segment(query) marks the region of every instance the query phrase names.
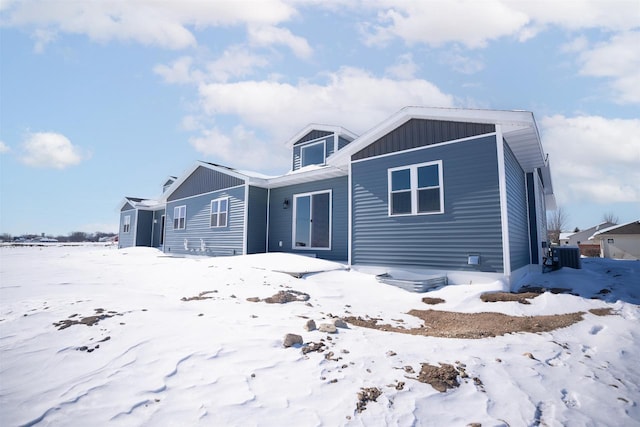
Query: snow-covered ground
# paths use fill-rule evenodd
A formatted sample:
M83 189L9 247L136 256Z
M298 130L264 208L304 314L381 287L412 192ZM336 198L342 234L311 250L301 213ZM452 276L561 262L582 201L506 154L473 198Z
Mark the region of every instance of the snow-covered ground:
M484 426L640 426L640 262L583 259L583 269L531 275L523 282L531 285L569 288L580 295L543 293L528 305L513 302L482 303L480 293L503 288L500 283L453 285L421 295L376 282L373 276L345 269L344 265L284 254L271 254L226 258L171 258L151 248L118 249L108 246L0 247L0 425L21 425L232 426L287 426L389 425L462 426L477 422ZM521 316L585 312L583 321L548 333L518 333L483 339L452 339L395 333L353 326L333 334L304 330L307 320L329 324L336 315L379 318L381 322L418 328L422 322L406 313L412 309L466 312L498 312ZM416 379L423 363L464 366L469 378L459 378L460 386L442 393ZM271 296L284 289L308 293L310 300L276 304L246 300ZM326 351L303 354L301 346L282 347L286 333L300 334L305 343L324 342ZM355 411L361 389L375 387L382 393L361 412ZM421 301L424 296L443 298L446 302L432 307ZM587 311L596 308L612 308L612 315L598 316ZM315 272L298 279L282 271L294 273Z

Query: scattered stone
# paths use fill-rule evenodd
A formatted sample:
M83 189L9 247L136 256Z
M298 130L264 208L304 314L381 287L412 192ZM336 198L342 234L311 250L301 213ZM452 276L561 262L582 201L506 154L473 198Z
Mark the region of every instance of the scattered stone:
M339 318L335 318L337 319L334 319L333 324L336 328L341 328L345 329L349 327L348 326L347 323L343 320Z
M440 367L424 363L421 364L422 368L418 376L418 381L429 384L435 389L440 392L446 392L447 389L455 388L459 387L458 376L458 372L454 366L450 364L440 364Z
M415 373L415 372L412 366L406 365L408 366L404 366L404 368L403 368L406 373L410 373L411 374Z
M356 411L359 413L363 412L366 408L367 403L371 401L376 402L378 397L383 393L377 388L375 387L371 387L367 388L361 388L361 391L357 393L357 398L358 400L356 404Z
M525 356L533 360L538 360L532 355L533 354L529 352L525 352L524 354L523 352L523 356Z
M260 298L258 297L250 297L245 299L249 302L260 302Z
M301 336L296 334L292 334L290 333L284 336L283 345L286 348L291 347L295 345L301 345L303 344L303 340Z
M238 298L233 294L232 295L231 293L230 298Z
M342 348L341 353L345 354L349 354L350 353L349 350L345 349L343 349Z
M327 323L323 323L318 326L318 330L321 332L326 333L333 334L337 333L337 327L332 324Z
M499 363L503 362L502 361L500 358L496 358L495 361Z
M316 330L316 324L314 320L312 318L305 323L304 328L307 331L312 331Z
M197 317L201 317L205 314L201 313L197 315L199 316Z
M488 292L481 294L480 298L484 302L503 302L516 301L521 304L530 304L529 300L537 297L541 294L538 292L520 292L516 293L502 292Z
M325 359L328 360L333 361L337 361L340 359L338 358L334 358L334 353L331 351L330 351L325 354Z
M397 353L391 350L389 350L388 352L387 350L386 356L391 357L396 356L397 354Z
M258 318L258 316L253 314L251 314L250 317L251 318L256 319L254 318Z
M397 383L395 387L396 390L400 390L399 391L404 389L405 383L405 382L400 381L398 382Z
M104 314L104 309L95 309L96 315L84 317L79 320L71 319L65 319L58 322L53 323L54 326L58 327L58 330L62 330L67 328L73 325L83 324L87 326L92 326L96 324L100 321L115 316L112 314Z
M473 422L475 423L470 423L465 427L482 427L481 423L477 423Z
M330 383L337 383L338 381L338 379L333 379L328 382Z

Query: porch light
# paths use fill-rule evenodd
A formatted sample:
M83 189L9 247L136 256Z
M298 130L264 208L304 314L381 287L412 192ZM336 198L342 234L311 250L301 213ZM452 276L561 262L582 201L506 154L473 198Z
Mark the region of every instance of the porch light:
M283 209L288 209L289 205L289 199L286 199L285 197L283 204Z

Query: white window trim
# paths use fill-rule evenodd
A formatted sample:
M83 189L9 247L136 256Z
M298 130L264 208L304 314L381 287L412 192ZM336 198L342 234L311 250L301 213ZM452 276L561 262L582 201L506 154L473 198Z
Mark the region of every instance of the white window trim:
M444 213L444 189L442 160L438 160L436 161L426 162L417 164L401 166L388 169L388 216L391 217L414 216L423 215L436 215ZM411 193L411 213L395 214L392 213L392 174L394 171L405 170L410 169L410 186L409 190ZM440 211L424 212L418 212L418 189L432 189L435 188L440 188ZM433 165L438 165L438 173L439 185L437 186L418 188L418 168Z
M127 234L130 233L131 219L131 215L125 215L123 218L123 233Z
M323 162L319 164L321 165L325 165L326 163L327 154L326 139L319 140L321 141L305 144L300 146L300 168L302 168L310 165L305 165L304 162L304 150L316 145L323 144Z
M227 228L229 221L229 197L223 197L212 200L210 204L210 213L209 217L210 221L210 228ZM226 214L225 219L225 224L220 226L220 203L222 200L226 200L226 210L224 213ZM211 222L211 217L214 213L213 206L218 201L218 205L217 216L218 224L214 225Z
M331 189L327 190L322 190L313 192L294 194L293 197L293 205L292 228L292 233L291 250L299 250L330 251L332 248L332 206L333 198ZM324 194L329 193L329 242L328 247L301 247L295 245L296 235L297 204L297 199L302 197L311 196L318 194ZM312 229L310 227L310 234Z
M175 206L174 208L173 229L176 230L185 230L186 228L186 205ZM184 209L184 223L183 227L175 227L176 222L176 218L178 221L178 226L179 224L179 219L183 217L181 216L180 215L180 210Z

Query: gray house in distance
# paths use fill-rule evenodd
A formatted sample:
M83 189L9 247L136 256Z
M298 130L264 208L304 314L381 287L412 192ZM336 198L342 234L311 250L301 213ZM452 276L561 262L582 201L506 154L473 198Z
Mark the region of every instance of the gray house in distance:
M543 250L547 246L546 208L555 208L549 166L532 112L407 107L360 136L337 126L309 125L287 142L292 154L292 170L285 175L271 177L205 162L197 162L183 175L165 186L163 196L156 201L128 198L122 202L120 220L120 246L154 246L169 254L230 255L270 252L288 252L347 262L354 267L383 271L394 268L446 273L455 281L482 274L511 282L542 263Z

